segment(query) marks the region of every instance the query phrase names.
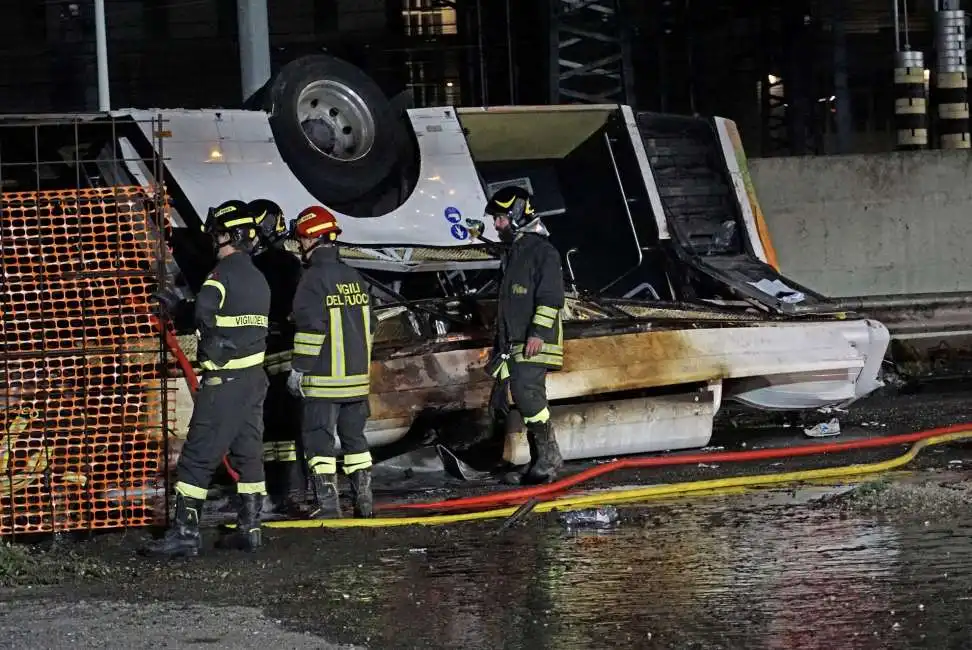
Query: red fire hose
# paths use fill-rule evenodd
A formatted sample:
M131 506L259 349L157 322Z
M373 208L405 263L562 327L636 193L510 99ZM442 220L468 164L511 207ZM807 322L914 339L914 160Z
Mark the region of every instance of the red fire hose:
M685 455L640 457L620 459L590 468L548 484L507 490L479 496L467 497L428 502L377 504L376 508L383 511L406 510L443 510L472 509L521 503L533 498L548 500L558 493L599 476L623 469L635 469L718 462L727 463L787 458L891 446L915 442L930 437L970 430L972 422L912 433L859 440L737 452L711 452Z
M161 321L157 318L153 317L153 322L157 329L163 330L166 346L175 358L177 363L182 371L187 385L190 391L194 394L198 391L199 383L189 359L182 349L174 332L168 327L163 327ZM222 461L227 472L234 482L238 482L239 478L239 474L232 467L225 455Z

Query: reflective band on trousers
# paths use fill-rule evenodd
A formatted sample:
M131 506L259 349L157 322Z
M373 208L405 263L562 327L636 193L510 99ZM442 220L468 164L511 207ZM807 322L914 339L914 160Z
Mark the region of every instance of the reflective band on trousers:
M337 469L337 461L335 457L322 457L316 456L309 459L308 465L312 473L317 474L335 474Z
M237 359L233 359L222 365L218 365L213 362L208 360L201 363L201 367L206 370L233 370L249 368L263 364L265 356L265 352L260 352Z
M372 457L369 451L344 455L343 460L344 470L345 474L351 474L356 471L370 468L372 465Z
M266 488L264 480L259 482L254 482L250 483L240 482L237 485L238 494L266 494Z
M206 500L208 492L207 489L196 486L180 481L175 485L175 491L185 497L201 500Z
M293 462L297 461L296 445L296 441L273 441L264 443L264 451L263 458L264 462Z
M545 407L538 413L532 416L526 417L524 415L523 420L524 424L539 423L544 423L550 421L550 413L549 408Z

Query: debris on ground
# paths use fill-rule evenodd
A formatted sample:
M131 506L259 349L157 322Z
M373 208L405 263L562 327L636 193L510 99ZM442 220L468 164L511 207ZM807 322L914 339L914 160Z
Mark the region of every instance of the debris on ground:
M52 585L65 583L74 579L93 578L106 578L111 570L96 560L59 546L53 546L44 548L0 542L0 586L5 588L26 585Z
M569 529L573 528L590 527L601 528L614 526L618 521L619 517L617 508L613 506L604 506L600 508L570 511L562 514L558 519L560 523Z
M817 409L817 413L818 412L822 414L839 413L845 414L849 412L847 409L834 406L825 406Z
M840 424L838 418L833 418L826 422L822 422L810 428L804 428L804 432L806 436L814 438L833 436L839 435L841 432Z
M972 508L972 483L967 481L932 479L920 481L896 481L886 476L876 480L867 482L846 493L821 500L818 505L835 507L844 512L864 514L877 514L887 518L910 518L914 517L941 518L967 514Z

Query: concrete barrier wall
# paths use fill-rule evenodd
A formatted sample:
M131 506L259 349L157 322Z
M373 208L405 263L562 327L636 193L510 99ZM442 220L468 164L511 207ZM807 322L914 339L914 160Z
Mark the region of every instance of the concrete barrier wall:
M972 290L972 154L961 151L931 151L860 155L750 159L749 164L755 188L784 274L828 296L869 295Z

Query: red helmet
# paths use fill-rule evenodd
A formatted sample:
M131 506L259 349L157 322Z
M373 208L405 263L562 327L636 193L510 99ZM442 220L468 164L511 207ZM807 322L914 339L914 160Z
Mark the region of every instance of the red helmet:
M318 206L311 206L300 212L293 226L294 234L299 237L314 239L325 238L330 241L334 241L342 232L334 215L324 207Z

